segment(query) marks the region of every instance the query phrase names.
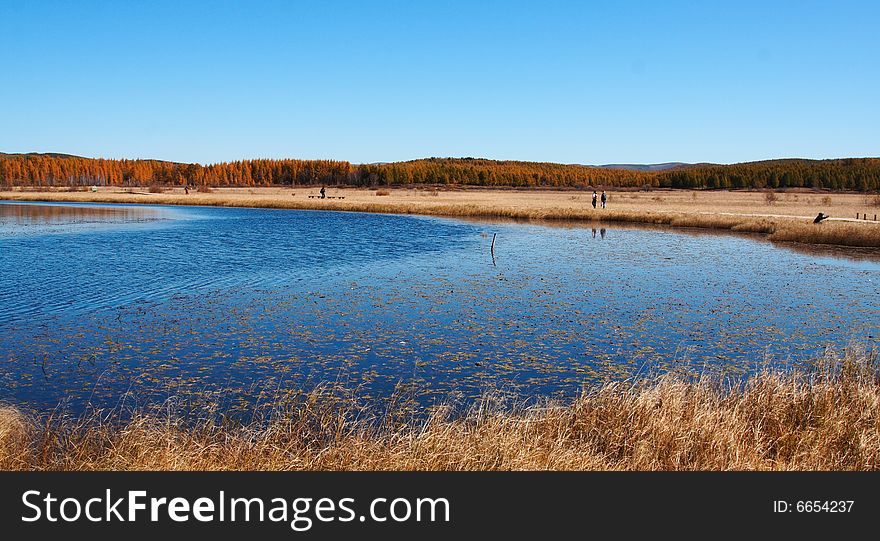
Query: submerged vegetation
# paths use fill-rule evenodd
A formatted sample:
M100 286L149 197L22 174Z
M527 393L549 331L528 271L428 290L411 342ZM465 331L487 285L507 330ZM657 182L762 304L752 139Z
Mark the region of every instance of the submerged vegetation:
M122 160L94 159L58 154L0 154L0 186L81 186L86 185L125 186L163 185L224 186L317 185L323 184L359 186L453 185L539 187L660 187L664 188L751 189L803 188L862 191L880 190L880 158L855 158L824 160L787 159L726 165L705 164L685 165L658 170L464 158L433 158L391 163L355 165L345 161L323 160L251 160L205 165L149 160Z
M118 412L97 412L75 419L56 413L33 417L9 406L0 408L0 470L381 470L546 470L880 470L880 386L876 353L851 347L842 358L828 355L809 371L762 371L742 384L705 377L695 380L669 374L647 381L609 383L587 390L569 403L549 402L529 407L502 404L487 397L462 413L444 407L415 416L391 406L384 414L373 414L318 390L260 420L242 424L219 420L214 414L187 420L173 413L129 412L124 421Z

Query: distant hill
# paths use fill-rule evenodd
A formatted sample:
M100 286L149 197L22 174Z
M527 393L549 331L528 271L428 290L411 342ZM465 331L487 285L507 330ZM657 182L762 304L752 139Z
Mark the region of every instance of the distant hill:
M0 152L0 159L23 158L53 158L67 160L91 160L131 162L145 162L175 164L180 162L172 162L164 160L148 159L127 159L119 160L103 158L88 158L76 155L52 152L44 153L31 152L29 153L8 153Z
M66 159L74 158L79 159L89 159L87 158L83 158L79 156L61 153L38 153L34 152L30 153L8 153L0 152L0 157L15 157L30 156L37 157L39 156L55 158Z
M610 169L616 169L642 171L662 171L690 166L695 164L691 164L680 162L666 162L668 163L652 164L608 164L593 166L596 167Z

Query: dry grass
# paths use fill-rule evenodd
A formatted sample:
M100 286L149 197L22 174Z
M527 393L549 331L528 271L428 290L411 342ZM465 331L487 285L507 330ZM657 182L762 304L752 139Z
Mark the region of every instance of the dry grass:
M106 422L99 414L80 420L46 417L28 419L12 408L0 409L0 469L53 470L497 470L880 470L880 386L875 353L850 350L843 359L827 357L811 372L763 372L741 385L727 385L709 378L692 382L669 374L641 384L611 383L584 393L569 404L549 403L529 408L501 407L491 400L483 400L464 415L450 416L448 410L436 410L420 422L391 414L380 419L368 418L316 393L275 415L267 422L243 426L204 420L187 422L174 416L140 414L125 423Z
M821 224L807 224L787 223L774 227L769 236L770 240L782 242L806 242L816 244L822 244L864 247L880 247L880 226L868 227L852 222L826 222Z
M582 200L571 192L496 190L431 191L395 190L377 200L378 191L344 189L345 199L311 199L285 188L214 188L212 192L184 195L182 189L176 188L162 194L134 193L102 188L98 193L84 193L18 191L0 193L0 199L39 201L68 201L118 203L134 203L332 210L500 219L565 221L575 223L629 223L725 230L766 234L771 240L808 243L868 247L880 247L880 222L852 220L856 212L864 213L868 211L865 195L847 194L784 193L772 205L772 214L759 212L768 209L765 192L700 192L697 198L694 191L610 192L608 209L592 209L588 197ZM820 210L832 216L820 225L811 221Z
M28 419L13 407L0 407L0 468L7 470L29 469L32 461L31 437L33 428Z
M392 193L388 190L386 189L379 189L375 191L375 195L378 196L388 196Z

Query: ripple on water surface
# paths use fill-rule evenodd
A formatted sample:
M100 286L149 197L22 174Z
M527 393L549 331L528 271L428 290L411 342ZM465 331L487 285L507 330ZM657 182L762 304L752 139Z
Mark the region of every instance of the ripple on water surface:
M210 401L246 404L329 380L376 398L406 392L420 401L470 399L492 388L524 395L572 396L583 384L664 370L697 373L708 368L745 375L765 360L798 361L853 340L876 342L880 317L875 295L880 272L876 251L826 251L805 253L742 236L694 234L672 230L560 227L392 215L249 209L75 205L0 205L0 398L49 408L66 399L75 410L87 403L113 407L124 396L132 402L156 401L170 395L196 395ZM493 262L489 244L497 233Z

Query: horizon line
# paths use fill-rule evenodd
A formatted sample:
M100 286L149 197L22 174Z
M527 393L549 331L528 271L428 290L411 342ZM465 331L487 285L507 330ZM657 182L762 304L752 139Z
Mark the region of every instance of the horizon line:
M329 161L346 162L352 165L381 165L435 159L469 160L480 160L500 162L544 163L558 165L603 168L609 167L632 166L645 167L669 165L695 165L722 166L744 164L771 161L796 160L811 161L824 161L854 159L880 159L880 156L841 156L829 158L808 158L791 156L732 162L717 162L699 161L691 162L671 160L659 162L649 162L623 161L591 164L570 162L559 162L540 160L493 158L481 156L426 156L401 160L385 161L357 162L335 158L260 157L256 158L242 158L213 162L179 161L157 158L111 158L100 156L85 156L54 151L40 152L35 151L25 152L8 152L0 151L0 155L11 156L41 155L46 156L57 155L83 159L117 161L125 160L134 161L152 161L192 165L207 166L229 163L266 160Z

